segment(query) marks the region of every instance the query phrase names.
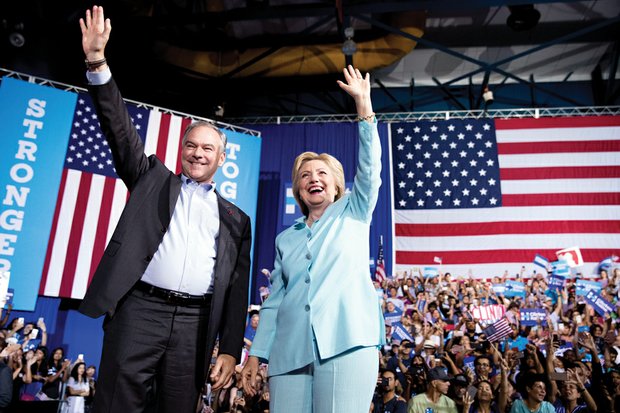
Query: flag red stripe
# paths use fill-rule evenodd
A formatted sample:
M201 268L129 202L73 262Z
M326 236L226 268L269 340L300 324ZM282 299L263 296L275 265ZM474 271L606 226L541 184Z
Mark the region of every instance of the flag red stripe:
M591 127L620 126L620 117L614 116L586 116L584 117L545 118L531 118L497 119L495 121L496 130L505 129L523 129L546 128L568 128Z
M420 224L396 224L395 229L396 236L413 236L418 237L441 236L456 236L510 234L520 234L587 233L609 233L613 234L620 233L620 221L588 221L518 221L482 223Z
M498 145L498 155L522 154L553 153L595 152L613 152L620 151L620 141L607 140L601 141L583 141L539 142L532 144L532 142L503 143Z
M54 246L56 233L58 225L58 220L64 194L68 170L63 168L55 210L53 218L52 225L47 247L46 255L44 263L41 281L39 287L39 294L44 296L52 251Z
M113 200L115 184L116 179L112 178L106 177L104 183L98 221L95 238L93 246L93 250L90 267L88 285L103 254L106 244L106 240L109 224Z
M86 209L88 205L88 200L90 192L92 177L91 173L82 173L81 175L76 204L68 242L67 251L59 293L59 297L70 297L73 286L73 281L75 277L75 273L84 224Z
M550 206L573 205L620 205L620 193L547 193L545 194L506 194L502 195L502 206Z
M512 249L510 250L484 250L462 251L427 251L423 252L405 251L396 251L396 262L405 265L412 265L425 262L433 262L433 257L438 254L442 254L443 263L458 264L506 263L522 263L531 262L534 256L538 254L548 257L555 257L557 249L532 249L516 250ZM610 256L618 251L611 249L590 249L580 248L584 262L599 262L602 257Z
M573 179L584 178L588 179L593 178L620 178L620 166L582 166L580 167L556 167L534 168L504 168L500 169L500 178L503 180L522 180L545 179Z
M180 132L178 150L177 154L176 172L177 174L181 172L182 168L181 162L182 148L182 137L184 132L188 125L192 122L191 118L183 118L181 124L181 128Z
M162 113L160 121L160 125L158 133L158 139L156 151L156 155L160 160L165 161L169 130L171 118L171 114Z

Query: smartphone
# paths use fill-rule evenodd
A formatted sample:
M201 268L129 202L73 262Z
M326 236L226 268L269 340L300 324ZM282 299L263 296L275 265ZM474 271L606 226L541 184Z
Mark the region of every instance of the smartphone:
M575 318L576 323L579 324L582 322L582 317L581 315L577 315Z
M78 354L78 355L77 359L80 360L84 360L84 354Z
M38 329L34 328L33 328L30 333L29 336L30 339L36 339L38 335L39 331Z
M44 321L44 317L39 317L37 323L37 325L43 322Z
M560 381L567 381L568 379L568 373L566 372L551 372L550 375L551 380Z
M408 288L408 284L407 286L406 284L402 286L402 289L405 291L407 291L409 287Z
M18 323L23 325L25 320L24 321L24 317L19 317L18 319Z
M475 399L475 397L477 393L478 389L475 386L471 385L467 388L467 392L471 399Z
M244 394L243 396L243 390L241 389L237 389L236 397L239 398L243 398Z
M520 352L515 353L515 358L520 359L522 359L524 356L524 352L522 351L518 351Z

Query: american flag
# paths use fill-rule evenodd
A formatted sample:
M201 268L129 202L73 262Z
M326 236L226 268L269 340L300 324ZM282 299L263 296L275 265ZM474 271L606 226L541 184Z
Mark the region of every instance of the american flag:
M127 189L115 173L111 154L100 128L92 102L88 94L80 93L77 101L50 237L39 291L39 295L79 299L83 298L91 278L118 221L128 196ZM164 113L129 103L128 110L145 145L146 155L155 154L172 170L180 171L180 143L183 129L191 122L190 118Z
M620 251L620 116L596 117L493 120L489 119L474 119L393 123L390 127L394 196L395 238L395 271L403 271L433 263L435 255L442 257L444 271L461 277L470 273L481 278L500 276L507 270L514 276L525 263L534 269L533 260L536 255L555 256L555 252L566 247L579 246L585 263L582 273L591 273L600 260Z
M386 279L386 276L384 260L384 254L382 242L379 246L378 252L378 256L376 262L375 276L375 280L381 283Z
M504 317L494 323L483 330L483 332L486 336L489 342L495 342L501 340L511 334L512 330L508 321L505 317Z

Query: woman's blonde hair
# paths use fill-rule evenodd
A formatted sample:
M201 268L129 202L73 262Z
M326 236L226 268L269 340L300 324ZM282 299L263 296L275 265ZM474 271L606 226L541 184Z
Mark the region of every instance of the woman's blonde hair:
M299 183L300 179L299 172L303 164L308 161L319 160L325 163L334 176L336 188L336 192L335 201L342 197L345 192L345 186L344 171L341 163L334 157L326 153L318 154L314 152L304 152L297 156L294 162L292 171L293 191L294 198L300 207L304 216L308 217L309 210L300 197L300 192Z

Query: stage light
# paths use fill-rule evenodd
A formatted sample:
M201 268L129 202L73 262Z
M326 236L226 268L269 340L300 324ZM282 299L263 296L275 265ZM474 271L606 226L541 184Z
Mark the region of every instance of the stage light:
M357 46L353 39L354 33L354 28L350 27L346 27L348 28L345 28L344 32L346 39L343 44L342 49L343 53L347 56L351 56L356 53L357 49Z

